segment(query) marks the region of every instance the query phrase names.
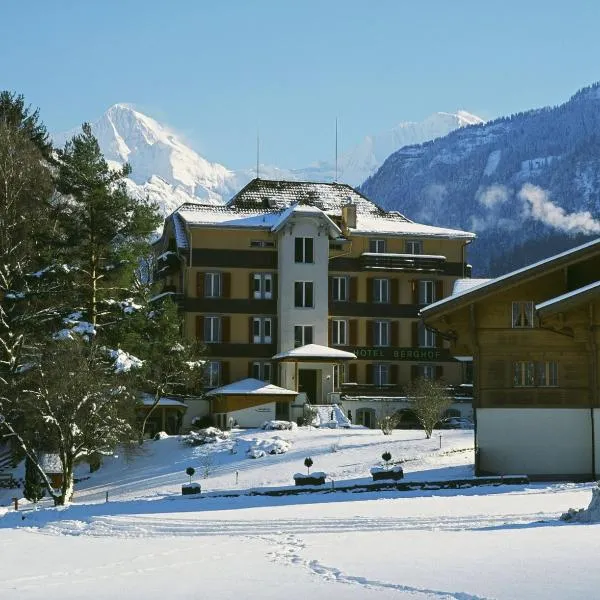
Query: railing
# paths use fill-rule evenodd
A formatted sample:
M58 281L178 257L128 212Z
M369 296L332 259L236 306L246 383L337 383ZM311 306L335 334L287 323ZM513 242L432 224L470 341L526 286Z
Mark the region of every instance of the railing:
M361 254L360 259L361 268L365 270L377 270L394 271L392 270L407 271L438 272L443 271L446 260L445 256L440 255L377 253L366 252Z

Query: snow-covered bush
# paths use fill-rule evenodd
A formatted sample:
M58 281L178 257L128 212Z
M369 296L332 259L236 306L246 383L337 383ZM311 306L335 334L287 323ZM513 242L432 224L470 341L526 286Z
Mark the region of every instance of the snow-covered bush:
M576 509L570 508L567 512L562 514L560 518L562 521L566 521L587 523L600 522L600 482L598 486L592 489L592 498L587 509Z
M156 441L166 439L170 436L164 431L159 431L154 435L153 439Z
M221 431L220 429L213 427L209 427L196 431L191 432L188 434L181 437L182 443L189 446L199 446L225 440L229 438L229 433Z
M278 436L276 436L267 440L254 440L253 445L247 450L246 454L248 458L261 458L267 454L273 455L286 453L290 449L291 445L289 441L284 440Z
M262 424L261 429L266 430L292 430L297 428L297 424L293 422L281 420L270 420L272 421L267 421Z

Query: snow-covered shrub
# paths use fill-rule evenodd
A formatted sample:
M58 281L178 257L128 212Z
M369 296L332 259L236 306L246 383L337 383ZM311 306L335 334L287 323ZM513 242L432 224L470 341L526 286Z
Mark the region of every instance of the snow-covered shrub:
M156 441L166 439L170 436L164 431L159 431L154 435L153 439Z
M264 430L292 430L297 428L297 424L293 422L281 420L270 420L272 421L267 421L262 424L261 428Z
M564 521L579 522L585 523L600 522L600 482L598 486L592 489L592 498L587 509L575 509L571 508L565 513L561 515L560 519Z
M268 440L254 440L253 445L247 450L246 454L248 458L260 458L268 454L272 455L285 453L290 449L291 445L289 441L284 440L278 436L276 436Z
M209 427L196 431L190 432L189 434L182 436L182 443L189 446L198 446L225 440L229 438L229 433L221 431L220 429L213 427Z
M255 459L264 457L266 454L265 452L257 447L252 447L247 450L246 455L248 458Z

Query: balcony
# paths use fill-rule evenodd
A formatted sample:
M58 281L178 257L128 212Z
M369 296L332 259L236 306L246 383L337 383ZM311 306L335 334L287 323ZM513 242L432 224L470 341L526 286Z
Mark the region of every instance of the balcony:
M361 270L404 271L432 273L439 273L444 271L447 257L440 255L410 254L380 253L365 252L360 255L360 262Z

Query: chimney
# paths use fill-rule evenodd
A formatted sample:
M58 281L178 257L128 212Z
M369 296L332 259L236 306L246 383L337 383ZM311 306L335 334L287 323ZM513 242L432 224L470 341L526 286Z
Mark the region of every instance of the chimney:
M349 197L347 202L342 206L342 223L345 228L356 228L357 221L356 216L356 206Z

